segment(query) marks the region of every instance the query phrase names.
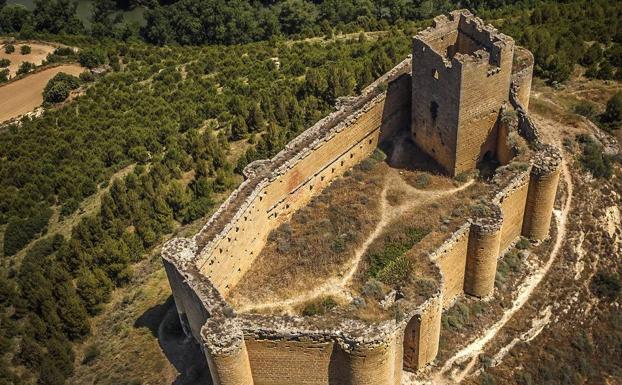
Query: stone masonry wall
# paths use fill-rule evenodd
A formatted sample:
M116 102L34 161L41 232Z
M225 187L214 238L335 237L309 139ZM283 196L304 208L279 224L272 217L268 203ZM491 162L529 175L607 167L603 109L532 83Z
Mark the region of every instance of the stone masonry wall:
M412 115L411 126L414 140L421 149L432 157L452 175L472 170L487 156L493 159L497 145L497 123L501 109L507 103L511 78L514 43L512 39L500 33L491 26L487 26L467 10L453 11L449 17L442 16L435 19L433 26L419 33L413 40L413 60Z
M455 298L463 293L466 263L469 244L469 239L470 225L467 223L457 231L432 255L431 259L437 263L443 276L442 303L443 308L447 307Z

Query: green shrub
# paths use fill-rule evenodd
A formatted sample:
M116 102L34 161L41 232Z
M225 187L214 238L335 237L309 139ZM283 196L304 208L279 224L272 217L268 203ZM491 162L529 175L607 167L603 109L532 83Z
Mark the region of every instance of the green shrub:
M469 175L471 175L467 172L462 172L454 177L454 180L460 183L464 183L465 182L469 179Z
M482 373L479 380L479 384L482 385L495 385L496 383L496 381L494 377L490 374L486 372L485 372L483 373Z
M589 119L593 119L597 114L597 112L595 104L591 102L587 101L582 101L577 104L573 107L574 112Z
M377 161L382 161L386 160L387 157L385 153L381 150L377 148L376 148L373 153L372 152L371 158Z
M417 176L415 182L415 187L416 187L420 189L424 188L428 186L430 182L429 176L425 174L421 174Z
M22 45L20 48L20 53L23 55L27 55L31 53L31 47L27 45Z
M59 103L67 99L69 95L70 91L65 83L56 83L46 88L43 95L44 101L48 103Z
M80 64L84 67L91 69L103 64L105 61L105 55L102 51L93 49L86 49L79 52L78 57Z
M81 73L80 72L79 79L85 82L91 82L95 80L95 76L89 71L85 71Z
M73 49L69 47L59 47L54 50L54 54L60 56L70 56L75 54L75 53Z
M35 69L36 66L33 63L25 61L26 62L22 62L17 71L17 75L25 74L30 72Z
M5 68L9 66L10 64L10 60L8 59L3 58L1 59L0 60L0 66L1 68Z
M376 278L387 284L396 284L408 277L412 267L409 259L403 255L409 250L429 232L418 228L408 228L400 237L396 237L385 242L384 247L381 251L368 254L366 258L369 264L368 275L373 278Z
M100 351L97 345L93 344L91 344L86 348L84 358L83 356L82 363L84 365L88 365L94 361L99 357L100 353Z
M618 92L609 99L607 103L605 112L601 115L601 122L605 124L609 128L614 129L618 129L622 124L622 92Z
M8 81L9 77L9 70L7 69L1 69L0 72L0 83L3 83Z
M374 168L375 164L375 163L372 159L368 158L368 159L363 160L359 165L360 170L365 171L370 171Z
M590 137L580 137L579 140L582 144L583 150L580 160L584 168L594 175L596 177L601 177L607 179L611 177L613 170L611 156L604 153L603 148L600 144Z
M613 300L619 296L622 287L618 276L604 271L598 271L594 276L590 284L591 291L600 298Z
M519 241L516 244L516 248L520 250L524 250L528 248L529 248L530 244L529 240L527 238L521 237Z
M52 209L46 208L32 213L31 215L26 218L13 218L9 221L4 234L4 255L8 256L13 255L23 248L25 246L39 233L46 227L52 214Z
M43 98L45 103L59 103L67 99L71 90L78 88L80 84L80 80L76 77L61 72L54 76L47 84L43 91Z
M5 52L6 54L10 54L14 52L15 52L15 46L12 44L6 44L5 47Z
M323 315L336 307L338 305L332 297L326 297L322 299L308 304L307 304L301 313L305 316Z

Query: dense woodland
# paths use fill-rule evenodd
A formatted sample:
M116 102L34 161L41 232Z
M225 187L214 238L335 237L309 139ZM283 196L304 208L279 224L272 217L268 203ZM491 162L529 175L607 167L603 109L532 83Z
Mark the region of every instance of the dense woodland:
M78 60L88 68L107 63L112 72L98 79L85 79L86 94L65 107L49 110L41 117L0 129L0 228L3 234L3 256L0 271L0 348L3 353L0 368L0 384L62 384L74 367L72 343L89 334L89 317L99 312L115 287L126 284L132 276L132 265L178 227L204 217L241 178L241 171L250 161L271 156L303 130L331 111L337 98L355 93L410 53L410 34L429 23L429 17L456 7L456 2L394 0L304 1L181 0L177 2L150 2L144 27L125 23L115 16L117 8L134 5L107 0L97 1L89 29L75 17L75 4L67 0L35 0L34 11L0 2L0 32L25 39L40 38L62 42L82 48ZM474 10L535 52L537 74L554 84L565 81L577 63L587 70L587 75L603 79L622 78L622 3L604 1L524 2L472 0L459 3ZM85 198L104 189L98 213L82 217L69 238L47 233L51 217L74 215ZM59 79L70 85L49 85L50 101L66 87L73 87L75 79ZM347 41L299 40L315 36L329 38L340 33L353 33ZM135 168L126 177L110 182L112 174L133 164ZM358 32L375 30L387 31L374 39ZM229 155L230 146L242 151L238 157Z

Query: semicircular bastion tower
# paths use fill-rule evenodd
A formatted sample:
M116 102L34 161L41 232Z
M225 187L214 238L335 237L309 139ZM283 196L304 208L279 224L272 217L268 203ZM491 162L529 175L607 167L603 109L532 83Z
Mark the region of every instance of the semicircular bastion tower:
M413 38L413 58L407 58L345 104L297 137L272 159L253 162L244 171L245 179L194 237L172 239L162 249L162 258L184 332L200 345L215 385L401 385L403 370L417 371L434 360L438 351L442 312L457 297L466 294L484 298L492 294L498 257L521 236L540 241L548 235L562 157L556 148L541 143L537 128L527 114L533 59L527 51L521 49L521 60L513 60L518 49L511 38L500 33L464 9L436 18L433 25ZM534 150L530 167L514 172L499 189L483 214L475 218L465 218L463 225L428 256L436 271L439 289L422 303L400 298L402 316L375 322L328 315L298 316L246 313L237 311L224 299L248 270L267 242L268 234L338 177L371 154L380 142L389 139L400 130L410 131L420 150L429 154L451 175L472 170L485 158L494 158L506 164L513 151L507 143L508 128L501 117L506 109L514 109L518 116L518 132Z

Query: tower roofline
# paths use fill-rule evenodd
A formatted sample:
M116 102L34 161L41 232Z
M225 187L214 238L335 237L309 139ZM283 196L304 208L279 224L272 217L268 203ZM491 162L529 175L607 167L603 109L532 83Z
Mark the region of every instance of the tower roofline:
M467 9L453 11L448 15L441 15L434 18L433 25L418 33L413 39L415 47L419 45L430 49L442 58L447 68L457 64L478 63L488 62L492 65L498 65L497 60L503 50L514 46L514 39L500 32L490 24L485 24L482 19L476 17ZM471 47L465 49L458 41L460 38L469 39ZM466 52L460 52L462 48Z

